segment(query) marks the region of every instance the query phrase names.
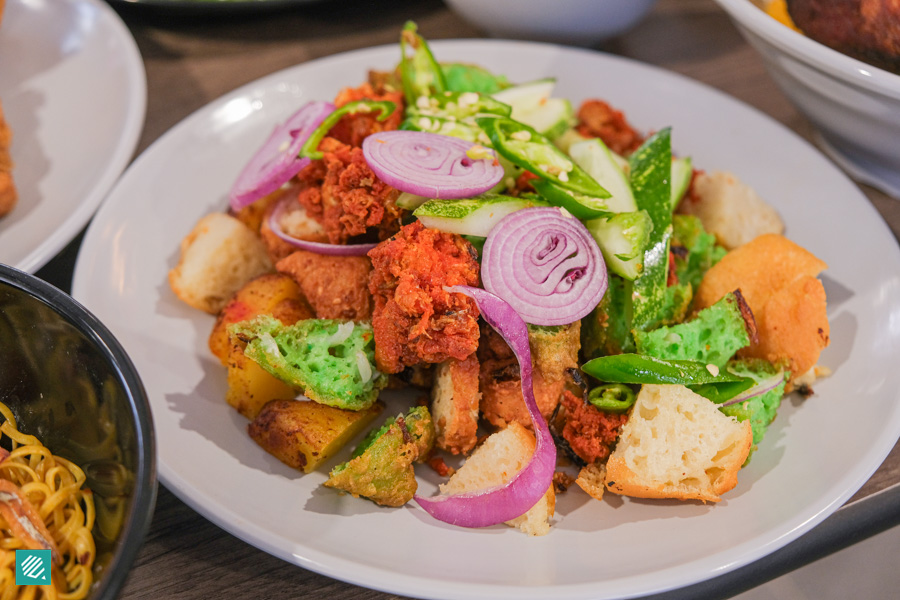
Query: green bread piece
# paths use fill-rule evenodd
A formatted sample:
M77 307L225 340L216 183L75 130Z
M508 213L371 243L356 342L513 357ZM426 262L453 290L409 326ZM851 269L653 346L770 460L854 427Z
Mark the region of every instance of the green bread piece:
M244 353L272 375L294 387L314 401L334 407L351 410L362 410L372 406L388 378L374 367L374 337L370 324L320 319L305 319L287 327L267 314L252 320L234 324L228 330L247 343ZM362 360L369 364L365 374L360 372Z
M753 436L754 448L761 442L769 426L775 418L784 394L784 390L789 374L785 373L784 379L777 387L768 392L745 401L720 408L720 411L729 416L734 416L740 421L750 420ZM741 359L728 362L726 369L735 374L749 377L759 383L778 373L778 369L767 361L760 359Z
M350 460L335 467L324 485L345 491L357 497L364 497L384 506L400 506L412 499L417 487L413 461L423 461L431 452L435 438L434 424L426 406L412 408L405 416L401 415L388 419L381 428L371 431L354 451Z
M750 343L750 337L742 314L738 297L733 293L729 293L713 305L698 312L696 317L690 321L671 326L663 326L648 332L634 331L635 343L639 353L666 360L695 360L721 368L737 351Z
M700 220L696 216L676 214L672 216L674 228L672 246L672 250L675 260L675 272L680 283L691 285L694 290L698 287L706 271L719 261L727 251L722 247L717 245L715 236L705 231Z

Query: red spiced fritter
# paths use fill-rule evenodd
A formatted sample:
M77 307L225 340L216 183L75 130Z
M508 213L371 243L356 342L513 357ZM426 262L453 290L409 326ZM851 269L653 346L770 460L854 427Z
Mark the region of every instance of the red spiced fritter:
M595 99L584 101L579 109L577 115L578 120L577 131L585 137L599 137L610 149L619 154L628 155L639 147L645 139L627 122L623 113L613 108L605 102Z
M377 228L379 239L386 239L399 230L402 211L395 202L400 192L381 181L368 166L360 148L350 146L332 137L326 137L318 147L324 154L323 159L314 161L299 173L298 177L304 185L297 198L310 217L321 223L331 244L345 244L353 237L366 235L370 228Z
M566 422L562 432L563 437L578 456L588 464L604 460L610 455L611 445L615 443L621 429L627 420L627 413L617 414L602 411L578 397L568 390L564 390L561 402L566 412Z
M477 286L479 279L479 269L474 248L460 236L426 228L417 221L402 228L399 233L370 251L373 269L369 279L369 289L374 298L373 325L376 347L375 359L379 370L388 373L397 373L405 367L423 363L438 363L452 358L464 360L477 349L479 336L478 311L474 301L464 294L446 292L443 286L464 285Z

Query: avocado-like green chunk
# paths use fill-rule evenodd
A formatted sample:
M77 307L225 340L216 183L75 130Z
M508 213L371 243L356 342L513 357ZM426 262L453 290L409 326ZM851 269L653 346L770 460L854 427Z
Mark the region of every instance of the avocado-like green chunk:
M434 445L435 433L433 421L426 406L412 408L406 415L398 415L387 420L383 426L370 432L353 452L350 460L335 467L324 485L351 493L354 497L365 497L382 506L400 506L412 499L417 487L413 465L414 461L423 461L430 453Z
M321 319L306 319L287 326L269 315L263 315L254 319L230 325L229 331L247 343L244 353L269 373L301 391L309 398L323 404L349 410L363 410L374 404L380 390L387 384L387 377L374 367L374 335L370 324Z

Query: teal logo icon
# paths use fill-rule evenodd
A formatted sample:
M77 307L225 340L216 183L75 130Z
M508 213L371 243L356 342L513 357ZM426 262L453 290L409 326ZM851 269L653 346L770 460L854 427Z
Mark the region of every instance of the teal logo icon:
M47 549L39 550L16 550L15 555L16 571L15 580L16 585L49 585L51 581L50 579L51 563L51 550Z

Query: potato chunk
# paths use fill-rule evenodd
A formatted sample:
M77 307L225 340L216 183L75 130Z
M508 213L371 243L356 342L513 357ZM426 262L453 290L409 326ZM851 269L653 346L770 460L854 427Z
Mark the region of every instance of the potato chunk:
M231 343L227 360L227 382L226 401L242 415L251 420L255 418L266 404L273 400L294 398L299 393L294 388L265 371L258 363L244 354L245 343L241 341L235 336L231 336Z
M314 318L314 314L296 283L290 276L276 273L267 273L249 281L232 297L219 314L209 339L210 350L226 366L231 345L228 333L228 325L247 320L262 314L270 314L286 325L290 325L302 319Z
M377 402L366 410L352 411L331 407L307 400L275 400L265 405L258 415L248 426L249 436L268 452L286 464L307 473L313 471L371 423L384 407L383 403Z

